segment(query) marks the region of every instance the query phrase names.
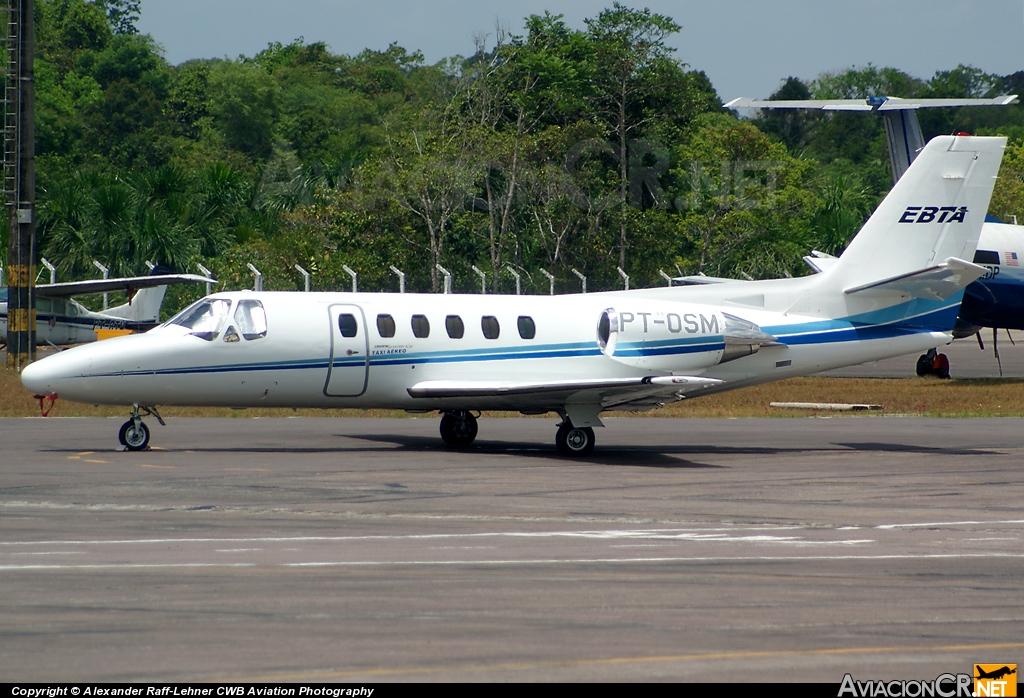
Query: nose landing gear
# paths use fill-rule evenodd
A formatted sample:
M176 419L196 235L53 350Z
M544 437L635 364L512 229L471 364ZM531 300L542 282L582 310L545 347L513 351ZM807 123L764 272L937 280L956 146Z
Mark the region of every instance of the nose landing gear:
M150 430L142 420L140 412L156 417L159 423L165 427L165 422L154 407L141 406L137 404L133 406L132 417L121 426L118 436L119 441L128 451L140 451L147 448L150 440Z

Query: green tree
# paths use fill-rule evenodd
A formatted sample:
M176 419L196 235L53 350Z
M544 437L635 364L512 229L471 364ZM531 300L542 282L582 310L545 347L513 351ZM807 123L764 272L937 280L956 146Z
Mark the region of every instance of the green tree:
M602 11L597 18L586 20L593 53L590 59L593 63L592 76L596 87L592 100L608 124L617 142L619 166L619 266L625 269L628 226L626 211L629 200L629 170L628 143L630 138L654 116L647 101L651 92L660 92L664 82L674 73L681 72L681 65L670 56L673 50L664 43L667 38L682 28L670 18L645 9L641 11L631 9L615 2L612 9Z

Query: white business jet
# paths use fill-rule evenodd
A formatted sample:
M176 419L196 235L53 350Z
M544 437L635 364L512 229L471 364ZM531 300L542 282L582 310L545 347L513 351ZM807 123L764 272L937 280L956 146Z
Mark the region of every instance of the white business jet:
M151 434L140 416L164 405L400 408L411 411L441 411L441 438L451 446L467 446L477 436L476 410L514 410L529 414L556 412L562 417L555 440L561 453L577 457L590 453L602 410L647 410L671 401L923 350L949 341L964 287L988 271L972 260L1005 145L1005 138L942 136L930 142L837 261L821 273L802 278L548 297L353 293L220 293L208 296L150 332L72 349L25 367L21 380L31 392L88 403L134 406L118 437L129 450L146 448Z
M212 279L190 274L174 274L170 269L156 265L149 276L88 280L36 285L35 290L35 304L37 316L36 344L62 345L96 341L96 330L121 330L142 331L151 329L159 323L160 310L168 285L180 283L213 283ZM129 293L129 302L103 311L92 311L76 301L72 297L114 292L123 291ZM0 340L6 340L8 319L7 306L7 287L0 287Z

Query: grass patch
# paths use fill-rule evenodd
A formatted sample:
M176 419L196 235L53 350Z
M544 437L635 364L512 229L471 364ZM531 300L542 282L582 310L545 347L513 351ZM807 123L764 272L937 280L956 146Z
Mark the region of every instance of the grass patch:
M812 376L781 381L669 404L658 410L639 414L667 418L804 417L825 414L832 416L908 415L938 417L1024 417L1024 381L1016 379L952 380L945 381L929 378L874 379L818 377ZM252 408L244 409L197 407L165 407L160 412L166 417L218 417L222 418L283 417L410 417L402 410ZM38 401L21 385L17 372L4 368L0 372L0 418L40 416ZM881 412L844 413L772 408L772 401L783 402L873 403L884 405ZM127 408L86 405L58 400L50 413L53 417L125 417ZM520 416L513 412L489 412L486 416ZM614 416L630 416L634 413L622 412Z

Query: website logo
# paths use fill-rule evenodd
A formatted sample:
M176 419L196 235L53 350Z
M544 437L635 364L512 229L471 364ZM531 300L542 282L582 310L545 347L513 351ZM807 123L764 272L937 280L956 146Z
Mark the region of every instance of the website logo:
M1008 698L1017 696L1017 664L974 664L974 690L972 695L977 698L987 698L991 697Z

